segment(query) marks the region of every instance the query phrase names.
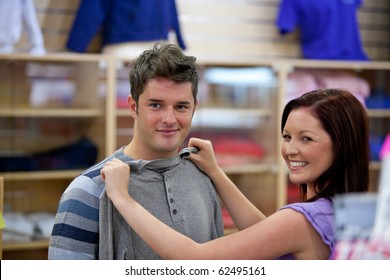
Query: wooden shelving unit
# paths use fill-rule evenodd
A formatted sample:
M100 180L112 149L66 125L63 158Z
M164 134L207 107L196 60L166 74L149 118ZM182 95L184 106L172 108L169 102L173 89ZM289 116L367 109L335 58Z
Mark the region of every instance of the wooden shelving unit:
M40 57L13 54L0 56L0 131L3 136L0 145L0 152L6 154L14 150L29 152L67 143L73 139L61 136L47 137L39 131L37 124L44 122L58 124L65 122L80 134L93 140L98 149L98 161L109 155L120 146L129 142L132 136L132 122L128 109L116 107L117 95L120 67L131 60L129 58L113 57L101 55L50 54ZM285 102L285 93L288 87L290 73L298 69L321 69L350 71L368 80L372 87L382 87L390 92L390 62L350 62L328 61L288 60L276 59L231 61L227 59L199 60L198 63L202 71L215 67L230 69L260 67L268 68L273 74L275 84L273 88L261 93L267 95L267 103L262 103L246 105L209 103L204 99L209 94L218 97L218 89L210 83L202 84L199 94L200 104L194 118L193 129L194 133L243 133L253 136L252 140L262 145L266 153L259 161L255 162L224 166L224 170L256 205L269 215L287 202L287 171L280 155L281 140L279 128L281 115ZM45 210L55 212L61 195L73 178L84 170L82 169L70 170L2 171L0 177L4 177L4 205L6 210L10 209L27 213ZM36 64L40 67L53 66L70 67L75 88L73 103L62 106L58 104L38 107L32 107L28 100L31 87L31 78L26 73L26 66L31 63ZM29 242L3 242L4 257L34 258L34 252L39 250L38 258L42 258L48 245L48 239ZM370 123L382 134L390 133L390 109L368 109ZM371 166L372 179L370 189L374 192L381 166L380 161L372 161ZM35 126L28 131L34 131L33 136L21 133L31 120ZM229 123L221 123L221 119L243 120L232 128ZM17 199L13 192L23 193L23 197ZM11 127L21 120L24 126ZM218 121L213 119L219 115ZM226 231L233 232L234 228Z
M96 145L98 152L97 160L103 159L107 155L106 148L106 100L107 92L100 87L108 88L106 83L109 79L107 69L108 60L102 55L65 54L50 54L43 56L33 56L21 54L0 55L0 131L2 138L0 145L0 154L5 155L30 155L66 145L85 137ZM4 210L27 214L42 212L55 214L60 197L67 186L85 167L79 169L59 170L52 169L24 170L17 171L7 170L0 171L0 176L4 177ZM49 238L39 239L32 237L32 241L3 241L3 259L46 258ZM51 100L51 96L59 96L68 89L60 87L65 84L73 89L71 100ZM46 103L36 105L31 101L34 91L41 90L47 98ZM43 85L51 84L51 87L37 87Z

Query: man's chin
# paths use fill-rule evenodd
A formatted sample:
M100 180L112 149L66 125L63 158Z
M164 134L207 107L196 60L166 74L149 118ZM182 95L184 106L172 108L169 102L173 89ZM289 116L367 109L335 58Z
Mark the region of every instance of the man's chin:
M173 156L176 155L179 151L180 150L180 146L175 145L173 146L169 146L165 145L167 146L160 146L159 148L159 152L163 155L167 155L163 157Z

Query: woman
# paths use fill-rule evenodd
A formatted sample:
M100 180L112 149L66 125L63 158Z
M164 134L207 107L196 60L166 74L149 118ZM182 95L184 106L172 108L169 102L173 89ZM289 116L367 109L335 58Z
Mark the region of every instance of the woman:
M338 89L325 89L310 92L290 101L284 108L281 126L283 141L281 153L290 171L290 181L299 185L303 202L287 205L268 217L253 206L217 165L211 141L192 138L188 145L197 147L200 151L190 157L212 180L222 200L240 231L205 243L199 244L160 222L128 195L127 184L129 177L129 166L118 160L108 162L101 172L106 182L107 194L132 228L139 234L146 243L164 259L330 259L334 249L333 211L332 198L337 194L368 191L369 146L368 141L368 120L365 108L350 92Z

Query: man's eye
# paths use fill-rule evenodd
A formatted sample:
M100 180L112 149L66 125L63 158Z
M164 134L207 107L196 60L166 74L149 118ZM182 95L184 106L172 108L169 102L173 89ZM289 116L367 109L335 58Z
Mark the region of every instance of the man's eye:
M161 107L161 105L157 103L152 103L148 105L153 108L157 108Z
M188 108L188 106L182 105L178 105L176 108L179 110L187 110Z

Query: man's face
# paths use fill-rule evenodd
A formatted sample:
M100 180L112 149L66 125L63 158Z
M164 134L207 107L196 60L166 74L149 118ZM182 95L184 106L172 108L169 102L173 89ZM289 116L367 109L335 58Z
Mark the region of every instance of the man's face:
M162 78L157 78L149 81L145 88L145 91L139 96L138 107L130 96L129 102L132 115L135 121L133 142L135 143L137 158L150 159L170 157L176 155L179 148L190 132L192 119L194 113L197 105L194 101L191 88L191 83L187 82L183 83L178 83Z

